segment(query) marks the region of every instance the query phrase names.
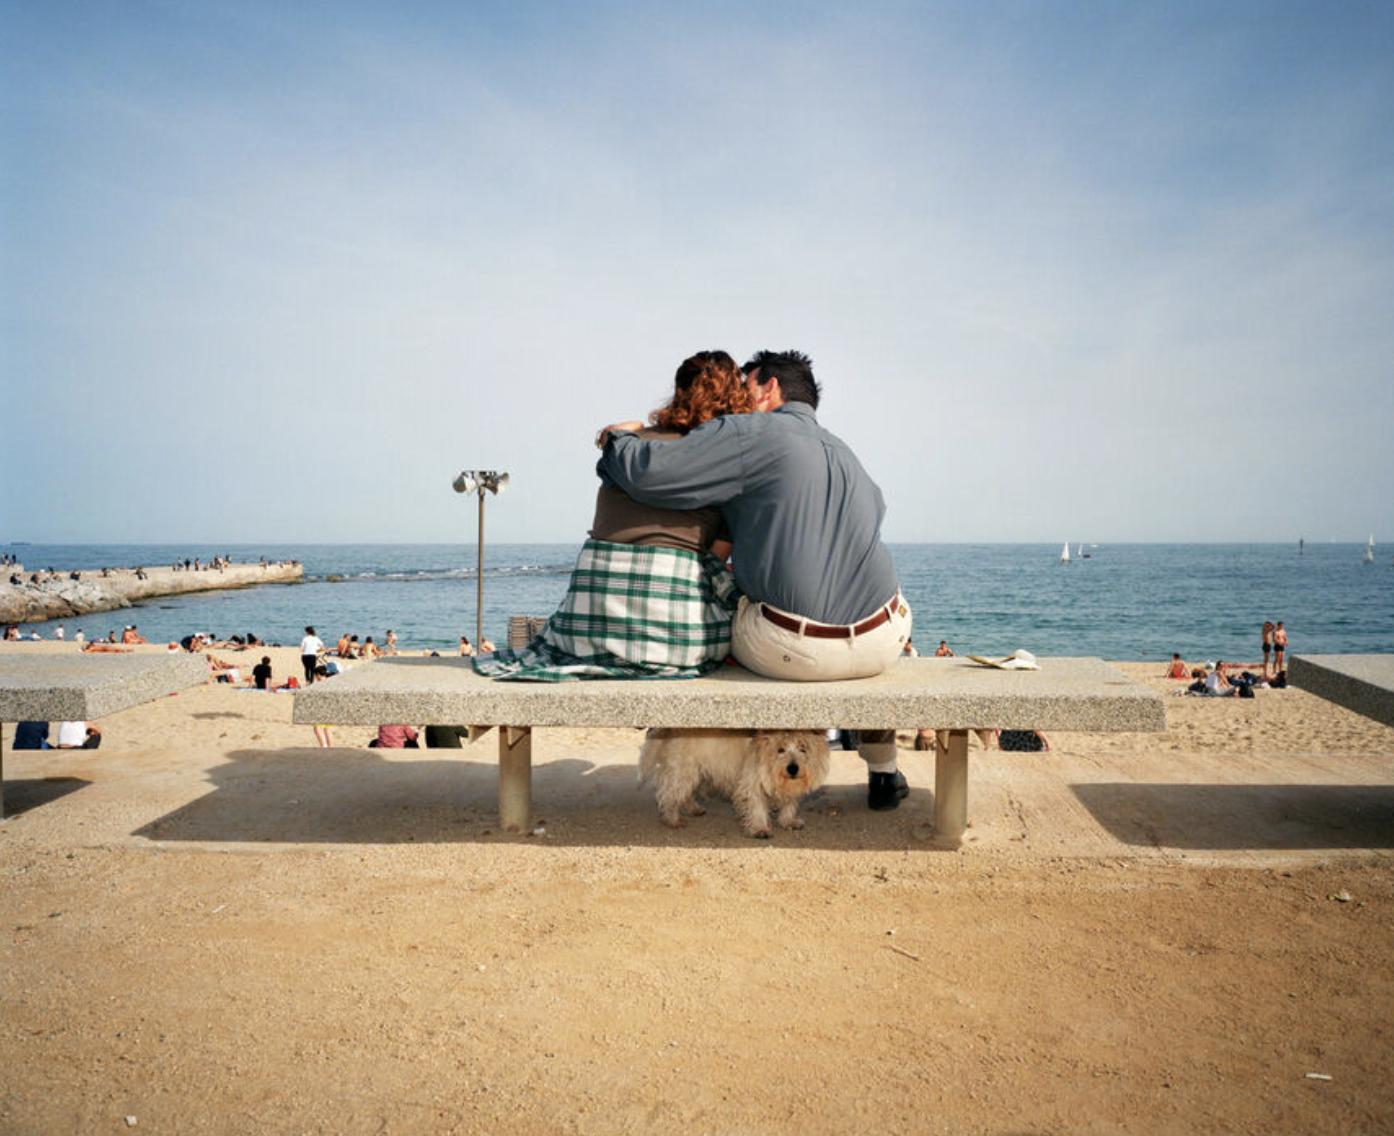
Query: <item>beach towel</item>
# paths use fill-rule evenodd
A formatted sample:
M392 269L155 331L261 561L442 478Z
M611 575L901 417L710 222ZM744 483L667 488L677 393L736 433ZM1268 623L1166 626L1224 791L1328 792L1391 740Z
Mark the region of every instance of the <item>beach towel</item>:
M528 646L518 651L503 649L473 659L476 672L502 680L550 682L612 678L686 678L708 673L721 664L730 651L732 621L739 596L731 571L711 554L652 546L630 545L591 540L582 547L564 601Z

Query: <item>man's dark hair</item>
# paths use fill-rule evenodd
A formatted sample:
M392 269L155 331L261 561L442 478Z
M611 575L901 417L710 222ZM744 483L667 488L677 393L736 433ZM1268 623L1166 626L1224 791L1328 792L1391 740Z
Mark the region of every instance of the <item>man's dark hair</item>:
M779 379L781 393L786 402L802 402L817 410L821 393L820 387L813 375L811 359L804 353L797 351L776 352L763 350L756 353L741 369L747 374L758 368L758 382L762 385L773 379Z

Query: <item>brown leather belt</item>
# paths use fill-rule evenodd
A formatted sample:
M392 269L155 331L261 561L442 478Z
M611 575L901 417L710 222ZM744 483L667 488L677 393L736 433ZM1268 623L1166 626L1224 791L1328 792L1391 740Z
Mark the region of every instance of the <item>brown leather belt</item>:
M791 617L762 603L758 606L763 617L781 628L813 638L851 638L867 633L888 621L900 600L898 592L890 602L865 620L855 625L825 625Z

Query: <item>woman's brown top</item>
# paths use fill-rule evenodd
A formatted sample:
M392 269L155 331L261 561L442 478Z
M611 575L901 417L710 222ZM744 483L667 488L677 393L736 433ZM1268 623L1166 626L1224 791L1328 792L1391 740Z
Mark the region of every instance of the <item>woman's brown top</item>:
M615 543L667 547L697 552L709 550L712 542L725 534L720 508L712 507L689 511L681 511L645 505L632 499L621 490L609 485L602 485L597 495L596 508L590 538ZM640 437L652 440L674 440L684 436L676 431L647 428L638 432Z

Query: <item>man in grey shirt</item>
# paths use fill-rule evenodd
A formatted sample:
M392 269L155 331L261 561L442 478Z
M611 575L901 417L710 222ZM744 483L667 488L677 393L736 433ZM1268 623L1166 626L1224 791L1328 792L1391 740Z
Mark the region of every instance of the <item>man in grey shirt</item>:
M596 472L639 502L681 510L720 505L732 538L734 574L744 596L733 625L733 655L744 667L769 677L813 681L865 677L882 672L899 658L911 631L911 614L899 591L894 566L879 534L885 509L882 495L846 444L818 425L815 414L820 393L809 359L801 353L761 351L745 365L746 381L759 413L716 418L674 441L646 441L624 427L610 427ZM908 790L897 769L894 731L865 731L859 749L869 768L869 803L873 809L894 808Z

